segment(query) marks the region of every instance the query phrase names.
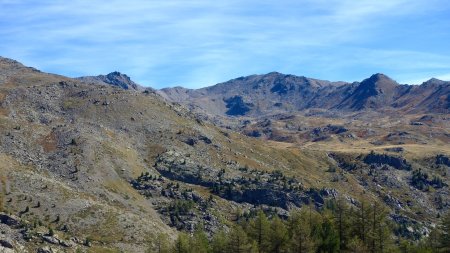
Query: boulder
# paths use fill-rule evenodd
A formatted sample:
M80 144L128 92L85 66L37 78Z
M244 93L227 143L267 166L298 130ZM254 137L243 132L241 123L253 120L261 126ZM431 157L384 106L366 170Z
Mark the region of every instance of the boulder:
M74 245L75 244L71 241L68 241L60 240L60 245L64 247L73 247Z
M6 240L1 239L0 242L0 246L4 248L13 249L14 247L11 242L10 242Z
M60 244L60 240L57 238L53 236L45 235L46 236L42 236L42 239L47 242L53 244Z
M39 248L37 251L37 253L53 253L53 250L51 248L47 247L41 247L43 248Z
M20 218L17 217L13 215L9 215L4 213L0 213L0 222L7 225L11 227L17 227L21 225Z

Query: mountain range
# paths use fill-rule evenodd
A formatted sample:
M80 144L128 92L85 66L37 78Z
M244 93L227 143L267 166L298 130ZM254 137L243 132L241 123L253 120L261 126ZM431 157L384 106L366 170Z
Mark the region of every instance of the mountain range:
M73 78L42 72L13 60L0 57L0 231L0 252L147 252L164 235L172 242L181 231L193 233L200 228L209 236L231 228L236 220L262 211L273 217L288 219L296 210L323 210L331 200L342 199L353 210L361 210L363 203L379 203L394 226L393 239L413 242L430 235L444 213L450 211L450 151L449 82L432 79L420 85L401 85L381 73L359 82L332 82L277 73L242 77L209 87L195 90L178 87L156 90L138 85L126 75L118 72L92 77Z
M333 82L273 72L265 75L254 75L235 79L209 87L193 90L180 87L162 89L160 94L172 101L198 107L209 113L220 115L239 116L252 116L284 112L292 112L313 109L335 110L347 112L366 110L394 110L409 113L450 113L450 83L433 78L420 85L402 85L383 74L375 74L363 81L350 83L342 82Z

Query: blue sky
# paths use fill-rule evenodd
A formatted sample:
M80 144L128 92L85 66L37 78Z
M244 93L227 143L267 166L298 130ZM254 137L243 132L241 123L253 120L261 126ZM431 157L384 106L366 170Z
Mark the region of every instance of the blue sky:
M199 88L241 76L267 73L273 71L336 81L358 81L378 72L384 73L401 83L419 83L432 77L450 80L450 2L446 0L247 0L212 1L208 0L111 0L107 1L55 0L0 0L0 55L11 58L44 71L72 77L103 74L117 70L127 74L138 83L157 88L172 86Z

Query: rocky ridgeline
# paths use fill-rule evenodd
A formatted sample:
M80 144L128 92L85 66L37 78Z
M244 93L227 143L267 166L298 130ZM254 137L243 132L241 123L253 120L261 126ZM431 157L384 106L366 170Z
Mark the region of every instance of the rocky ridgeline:
M159 156L156 164L156 168L161 175L172 180L203 186L209 188L211 192L223 198L240 203L261 204L289 209L292 206L300 207L303 203L308 203L308 198L300 182L296 179L287 177L278 171L270 173L253 170L246 168L240 168L229 173L223 169L219 170L209 167L201 166L192 162L188 159L180 156L172 155L174 153L169 152Z
M324 205L326 199L336 197L338 193L333 189L305 189L299 180L284 175L279 171L268 172L260 171L238 166L234 169L216 169L198 164L186 156L174 151L168 151L158 156L155 163L155 168L160 175L143 174L138 178L131 181L131 185L143 195L152 200L168 224L182 230L191 231L201 223L207 232L214 232L221 226L219 219L214 213L219 213L220 207L215 199L219 197L237 204L243 210L251 211L257 207L269 210L282 217L289 217L288 211L313 203L318 209ZM191 188L181 187L180 183L206 187L210 192L209 196L202 196Z
M203 197L191 188L187 188L171 181L161 176L152 175L145 173L138 178L131 181L132 186L141 194L150 199L157 209L167 224L180 230L192 232L196 229L202 226L205 231L212 234L222 227L218 217L212 213L218 213L216 201L211 196L208 198Z
M411 166L404 158L392 156L384 154L377 154L373 152L369 153L371 154L366 155L364 159L363 158L364 163L371 165L379 166L388 165L396 169L403 170L411 170Z
M324 204L324 198L337 194L334 190L325 190L305 189L302 184L298 179L286 176L280 171L267 172L251 169L237 165L232 169L227 170L223 169L216 169L211 167L199 165L187 157L173 151L169 151L158 156L155 165L155 169L164 177L172 180L201 186L209 188L212 193L225 199L234 201L240 203L247 203L255 205L265 205L282 208L288 210L295 207L300 207L305 204L309 204L311 198L318 207Z

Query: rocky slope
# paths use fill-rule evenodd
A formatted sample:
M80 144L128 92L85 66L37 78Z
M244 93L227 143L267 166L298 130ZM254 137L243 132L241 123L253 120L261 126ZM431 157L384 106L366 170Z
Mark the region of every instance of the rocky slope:
M0 204L2 216L2 250L7 248L17 252L43 252L47 249L90 250L94 252L109 249L119 249L126 252L144 252L157 233L165 233L172 237L176 233L173 227L191 230L206 219L210 220L209 230L213 231L232 218L236 211L254 207L249 199L241 196L239 203L227 200L220 191L214 194L206 182L214 182L214 177L205 177L221 174L224 180L233 184L249 173L241 171L242 167L269 173L275 169L298 170L316 162L314 157L264 145L260 141L219 129L200 120L184 108L167 103L162 97L150 91L126 90L109 85L96 85L75 79L44 73L9 59L0 58ZM321 187L312 181L307 180L302 183L306 187ZM186 207L186 203L191 203L181 212L172 213L180 206ZM17 225L10 225L9 219L17 219ZM292 163L292 157L303 163ZM226 187L218 182L217 187ZM181 175L175 178L175 171ZM252 187L263 187L257 184Z
M449 209L449 174L448 119L438 114L418 115L407 119L407 128L402 131L391 118L374 120L353 113L350 120L318 113L307 116L279 115L274 118L238 118L246 126L240 132L253 129L274 141L246 136L238 132L215 126L185 107L169 102L162 96L151 90L122 89L114 85L94 85L90 82L41 72L6 58L0 58L0 230L0 250L8 252L50 252L54 250L100 252L144 252L154 241L156 234L163 233L173 238L179 230L192 231L202 224L208 233L214 233L218 228L229 226L236 216L261 208L285 218L291 211L311 204L320 209L328 199L340 196L355 204L361 198L378 201L389 208L393 220L400 224L399 234L417 239L436 223L438 215ZM218 112L247 116L272 107L245 98L252 95L253 85L260 85L255 92L259 97L269 93L275 101L283 101L278 96L287 95L294 99L305 91L312 93L322 90L333 92L351 87L356 91L359 84L332 83L273 73L268 77L255 76L234 81L233 92L226 85L195 91L177 89L179 99L194 98L199 107L209 105ZM229 107L204 98L209 89L224 92ZM365 85L375 86L384 93L391 87L383 77L380 84L377 78ZM446 95L445 85L433 80L428 84L440 90L432 94ZM303 94L305 101L296 106L307 108L315 100ZM443 102L430 99L420 103L440 108ZM273 107L284 112L289 108L284 105ZM390 96L381 101L399 100ZM252 85L242 86L243 79ZM417 87L416 93L424 93ZM282 83L289 79L289 85Z

